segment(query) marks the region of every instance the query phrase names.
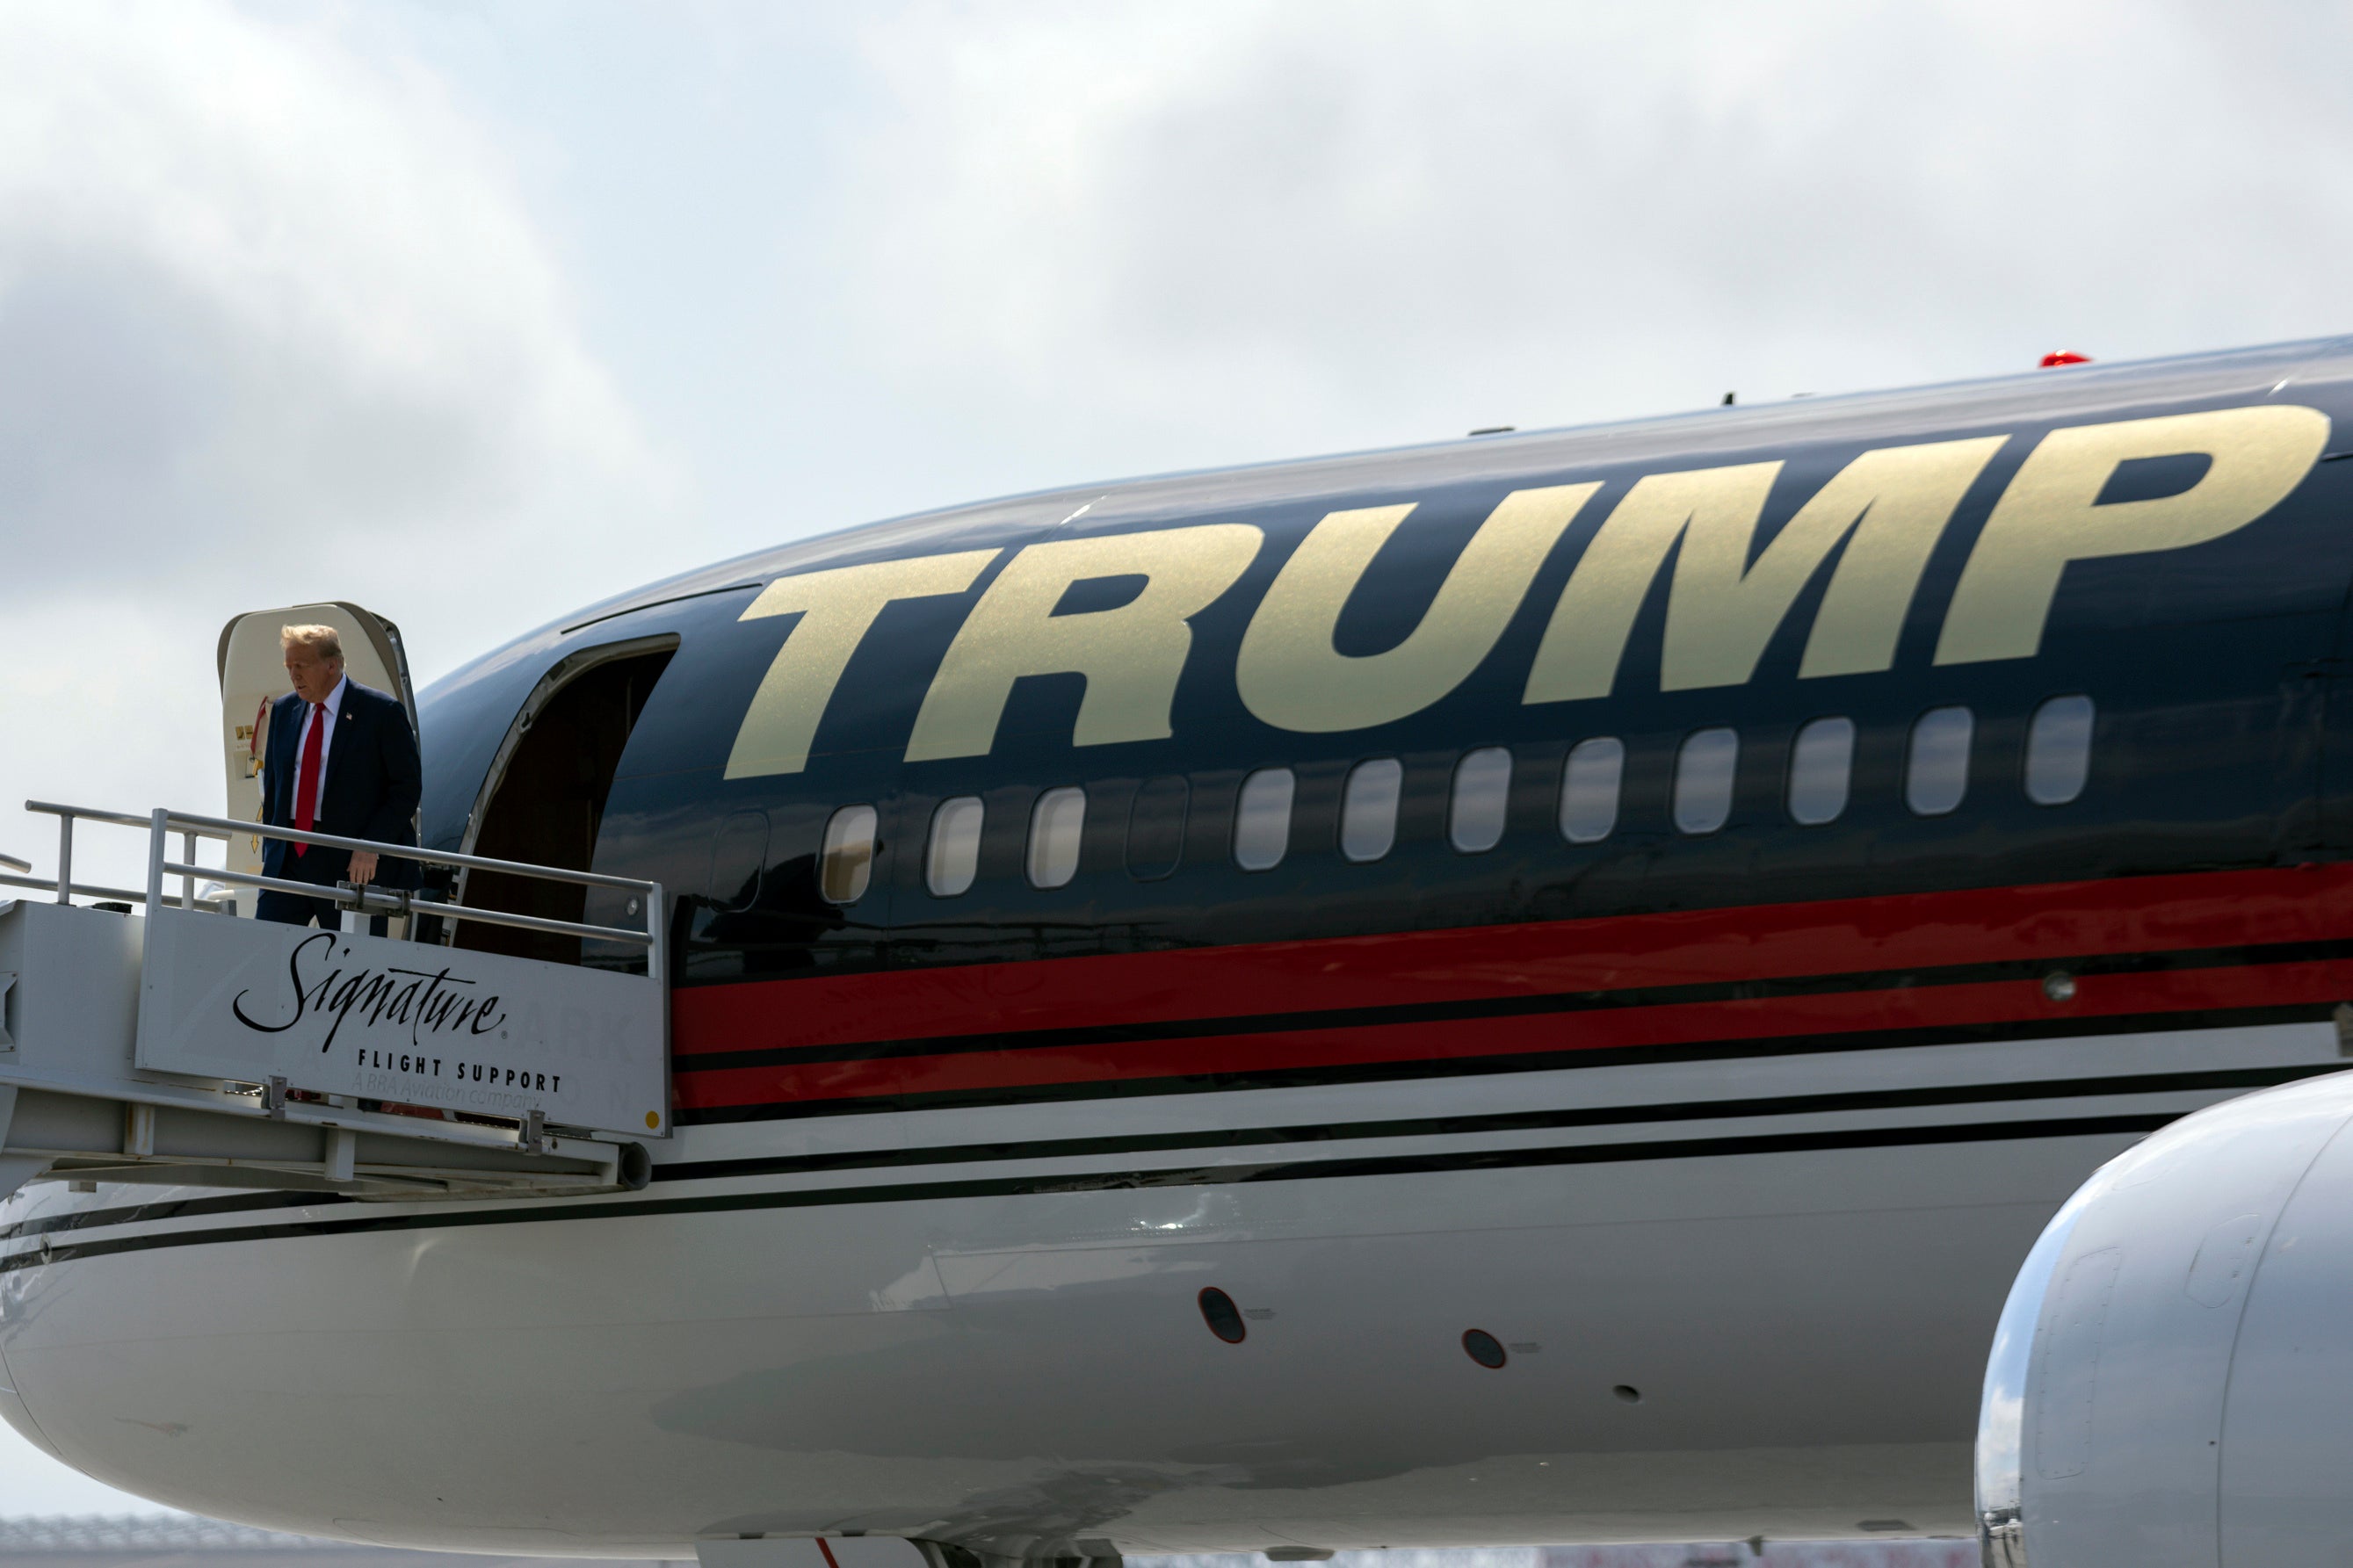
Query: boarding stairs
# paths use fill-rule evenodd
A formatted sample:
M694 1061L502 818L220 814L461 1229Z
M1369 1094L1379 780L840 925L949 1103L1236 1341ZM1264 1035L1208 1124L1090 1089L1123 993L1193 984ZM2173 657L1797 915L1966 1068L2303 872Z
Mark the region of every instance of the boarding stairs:
M27 810L58 819L58 875L43 880L17 857L0 857L0 1196L42 1180L309 1190L396 1200L554 1196L642 1188L670 1120L662 887L654 882L386 844L157 809L145 816L28 801ZM493 872L579 885L630 919L628 925L592 924L466 905L460 892L317 886L197 862L197 843L250 835L464 871ZM470 921L582 940L607 953L643 950L643 964L595 967L469 950L445 939ZM75 881L76 829L90 826L144 830L150 841L143 891ZM238 919L235 887L332 897L344 912L340 932ZM368 934L379 915L396 935Z

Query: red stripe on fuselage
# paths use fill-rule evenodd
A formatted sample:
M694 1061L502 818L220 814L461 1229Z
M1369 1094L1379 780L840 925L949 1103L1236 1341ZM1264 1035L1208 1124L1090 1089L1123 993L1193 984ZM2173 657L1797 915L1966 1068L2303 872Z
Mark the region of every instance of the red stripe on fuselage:
M2353 933L2353 867L2337 866L2141 878L1071 959L909 970L691 988L673 994L673 1047L682 1068L702 1054L939 1039L944 1052L682 1072L677 1089L681 1110L802 1100L1609 1047L2313 1003L2346 997L2353 966L2339 961L2081 976L2072 1001L2054 1004L2033 980L2005 980L1493 1017L1316 1028L949 1052L954 1037L1529 997L1836 974L1893 974L1979 963L2243 947L2329 940Z

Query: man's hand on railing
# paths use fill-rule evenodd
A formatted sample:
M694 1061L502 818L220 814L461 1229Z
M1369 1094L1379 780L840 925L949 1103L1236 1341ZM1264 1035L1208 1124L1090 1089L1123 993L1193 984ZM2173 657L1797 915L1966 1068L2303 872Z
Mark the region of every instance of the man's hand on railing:
M374 879L379 867L379 856L375 852L356 851L352 854L347 879L353 886L365 886Z

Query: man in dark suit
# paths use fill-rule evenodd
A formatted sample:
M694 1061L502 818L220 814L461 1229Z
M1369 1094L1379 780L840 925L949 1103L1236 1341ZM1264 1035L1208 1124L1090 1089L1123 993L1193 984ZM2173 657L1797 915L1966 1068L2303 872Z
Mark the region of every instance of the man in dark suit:
M414 819L421 794L421 765L416 739L400 700L347 679L338 632L326 626L289 626L280 630L285 666L294 690L271 705L265 767L264 821L269 825L406 846L415 845ZM338 882L403 884L411 868L406 861L379 862L378 855L267 839L262 868L267 876L333 889ZM341 913L332 900L266 889L259 896L256 913L260 920L339 929Z

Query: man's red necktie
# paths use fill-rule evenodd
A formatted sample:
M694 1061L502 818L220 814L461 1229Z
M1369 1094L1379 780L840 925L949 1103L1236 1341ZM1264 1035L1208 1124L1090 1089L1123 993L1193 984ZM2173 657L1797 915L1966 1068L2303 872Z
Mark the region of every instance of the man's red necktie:
M323 704L311 704L311 722L307 728L298 775L295 825L300 831L309 832L312 827L322 758L324 723ZM298 858L306 853L308 846L298 843L292 847Z

